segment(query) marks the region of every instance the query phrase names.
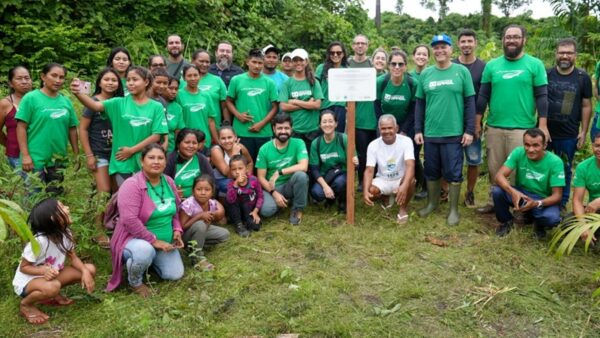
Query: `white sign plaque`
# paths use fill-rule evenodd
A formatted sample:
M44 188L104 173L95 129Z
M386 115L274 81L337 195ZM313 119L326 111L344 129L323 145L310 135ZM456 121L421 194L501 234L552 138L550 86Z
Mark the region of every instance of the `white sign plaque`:
M358 102L367 101L374 101L376 98L376 70L373 68L333 68L328 70L328 86L329 90L328 97L329 101L333 102L346 101L354 101Z

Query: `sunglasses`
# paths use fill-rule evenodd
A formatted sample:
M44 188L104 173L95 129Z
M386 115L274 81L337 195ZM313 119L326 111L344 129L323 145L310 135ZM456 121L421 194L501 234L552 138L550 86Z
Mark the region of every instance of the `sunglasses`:
M342 56L343 54L343 52L341 51L331 51L328 53L332 56L336 55L338 56Z
M398 67L399 68L404 67L405 65L405 63L401 62L391 62L389 63L392 68Z

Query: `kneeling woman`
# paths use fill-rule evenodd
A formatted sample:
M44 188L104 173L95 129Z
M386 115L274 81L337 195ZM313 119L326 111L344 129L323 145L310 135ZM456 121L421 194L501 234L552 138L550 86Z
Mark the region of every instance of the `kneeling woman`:
M121 283L121 269L124 262L127 269L128 281L134 292L145 298L151 295L151 291L143 282L143 277L147 269L152 266L160 278L167 280L177 280L183 276L184 268L178 249L183 247L182 236L183 231L177 216L177 210L180 204L180 200L173 180L163 174L166 164L166 155L164 150L159 144L150 144L144 147L141 154L142 170L125 181L121 187L118 198L119 221L115 228L111 243L112 262L113 272L106 291L113 291Z
M335 113L330 110L324 110L320 115L320 127L323 135L312 141L310 149L309 164L310 173L315 181L310 191L313 199L320 202L326 199L328 203L332 203L337 199L340 212L345 212L346 208L345 204L346 200L346 180L347 138L345 134L336 132L337 124L337 119ZM353 158L354 165L358 165L358 159L355 155Z

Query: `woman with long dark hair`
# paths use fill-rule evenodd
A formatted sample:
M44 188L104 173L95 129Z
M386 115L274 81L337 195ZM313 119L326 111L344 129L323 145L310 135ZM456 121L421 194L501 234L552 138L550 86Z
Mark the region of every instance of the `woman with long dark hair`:
M0 142L6 149L6 154L9 165L13 168L20 167L20 162L19 155L20 155L16 129L17 129L17 123L15 116L24 95L32 90L32 80L30 75L28 69L22 66L17 66L10 69L8 73L8 79L9 95L0 101ZM2 130L6 125L6 135Z
M337 132L344 132L346 123L346 102L333 102L329 101L328 96L329 89L328 80L329 75L328 73L330 69L339 68L347 68L348 64L347 60L348 56L346 49L342 43L338 41L334 41L329 44L326 51L325 62L317 67L315 71L315 76L320 83L323 93L323 97L320 107L321 111L329 110L334 112L337 122Z

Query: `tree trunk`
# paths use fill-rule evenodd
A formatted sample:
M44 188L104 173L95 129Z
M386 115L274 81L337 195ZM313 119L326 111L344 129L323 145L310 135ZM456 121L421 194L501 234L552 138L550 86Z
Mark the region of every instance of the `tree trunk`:
M481 1L482 11L482 17L481 28L485 33L487 38L488 36L489 39L491 32L491 18L492 0L483 0Z

